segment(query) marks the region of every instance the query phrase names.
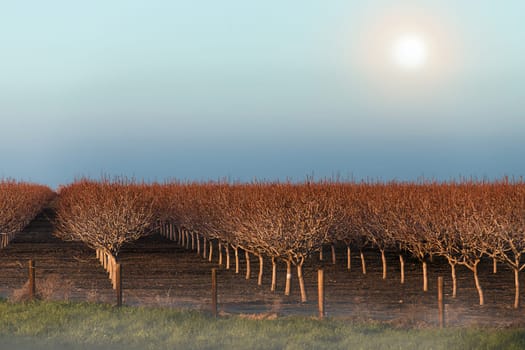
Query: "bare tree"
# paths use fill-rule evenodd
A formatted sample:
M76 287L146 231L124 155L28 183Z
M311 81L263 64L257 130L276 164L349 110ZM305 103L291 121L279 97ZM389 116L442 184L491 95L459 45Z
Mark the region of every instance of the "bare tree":
M16 234L24 229L45 206L53 199L55 195L53 191L45 186L6 179L0 179L0 248L4 247L13 239Z
M64 240L70 240L81 241L94 249L104 249L111 254L116 257L124 243L133 241L144 235L151 233L156 229L156 220L153 193L145 184L138 184L124 178L118 178L112 181L106 178L99 181L83 179L60 189L57 207L57 215L55 220L56 230L55 235Z
M490 192L485 200L486 205L485 210L484 220L487 226L491 226L494 230L489 234L485 235L486 239L482 241L486 251L496 259L504 263L511 268L514 274L515 286L514 308L519 308L520 304L520 289L519 274L525 267L525 262L521 260L525 252L525 184L521 182L514 183L505 178L502 182L489 185L486 186Z

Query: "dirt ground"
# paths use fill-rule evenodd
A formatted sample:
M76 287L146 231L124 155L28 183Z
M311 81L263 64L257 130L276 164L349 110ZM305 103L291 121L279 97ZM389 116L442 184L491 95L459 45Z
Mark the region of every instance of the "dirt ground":
M445 280L445 300L446 322L450 325L525 326L524 308L513 309L514 288L513 273L502 264L498 265L498 274L492 274L492 261L482 261L480 268L480 281L485 293L485 306L480 306L472 273L464 267L458 267L458 294L456 299L451 298L450 268L443 260L435 259L429 265L429 292L423 292L421 265L417 260L407 259L405 267L405 285L399 282L399 262L397 254L388 254L388 275L386 280L382 279L380 252L373 250L366 251L367 275L362 274L359 256L356 251L352 256L352 270L346 269L346 251L344 247L337 248L337 265L331 265L328 246L324 254L324 262L319 262L317 257L309 259L304 271L308 302L300 303L299 287L294 268L292 280L292 294L284 297L285 263L278 263L277 292L270 292L271 268L269 260L265 262L265 270L262 286L257 286L258 260L252 259L252 278L246 281L244 254L240 254L240 273L235 275L232 250L232 270L218 266L215 252L214 264L205 260L194 251L189 251L158 235L151 235L125 247L120 254L123 275L124 303L128 305L163 306L205 310L209 308L211 297L211 268L218 267L218 291L219 309L223 314L296 315L317 315L317 268L325 266L325 308L328 316L367 321L374 320L405 326L423 326L437 324L437 276L443 276ZM113 303L115 298L110 282L95 256L95 252L81 243L62 241L52 235L53 228L49 218L53 213L48 209L40 215L4 249L0 251L0 297L11 298L21 293L27 280L27 265L29 258L36 261L37 286L47 298Z

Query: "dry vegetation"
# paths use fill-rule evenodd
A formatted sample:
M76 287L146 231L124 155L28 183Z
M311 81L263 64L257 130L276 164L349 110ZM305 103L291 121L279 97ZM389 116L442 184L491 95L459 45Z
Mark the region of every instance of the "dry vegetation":
M14 237L18 232L22 231L37 214L53 199L55 195L53 191L45 186L11 180L6 180L0 179L0 248L4 248Z
M97 182L84 179L67 186L61 188L59 192L59 200L56 207L56 235L63 240L70 240L81 241L94 249L103 249L117 257L123 244L137 239L144 235L152 232L155 220L152 194L149 186L142 184L137 184L122 177L113 181L106 179Z
M457 294L455 271L457 265L463 265L472 271L479 297L480 305L484 303L483 290L478 278L478 265L482 257L492 257L495 270L498 262L506 264L514 271L516 288L514 307L519 307L519 272L525 268L522 256L525 252L525 184L521 181L505 179L493 182L476 181L403 183L397 182L379 183L307 182L301 184L258 182L248 184L214 183L189 183L139 184L123 179L97 181L82 180L61 189L57 212L58 233L61 238L80 240L95 248L104 248L116 256L122 245L156 229L169 238L177 240L211 261L215 251L220 264L230 268L230 256L233 250L236 269L239 273L238 255L240 250L246 255L246 278L251 278L250 255L259 260L258 282L262 283L263 259L270 259L273 267L271 289L275 290L276 264L280 262L287 265L285 293L289 294L293 266L299 281L302 301L306 301L302 272L303 263L313 255L322 252L323 245L343 245L347 246L348 270L352 250L362 251L365 247L377 247L383 258L383 279L387 272L385 250L399 253L401 268L400 282L404 283L404 259L409 254L421 262L423 277L423 291L428 289L427 267L434 256L444 257L450 265L453 284L453 297ZM366 274L364 257L361 267Z

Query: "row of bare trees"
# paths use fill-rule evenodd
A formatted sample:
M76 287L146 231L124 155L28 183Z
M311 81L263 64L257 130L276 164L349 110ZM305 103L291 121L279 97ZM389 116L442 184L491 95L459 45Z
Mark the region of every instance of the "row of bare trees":
M296 268L302 300L306 302L306 295L303 276L303 266L306 259L320 248L327 239L335 218L336 209L335 204L325 193L324 185L316 184L307 184L297 185L273 183L229 184L214 183L204 184L181 184L173 183L157 187L158 196L165 205L158 206L162 209L161 221L176 225L177 229L191 234L196 233L204 238L204 244L217 241L219 248L219 259L222 260L223 246L226 251L226 257L229 261L229 248L235 251L236 270L238 273L238 250L242 249L245 253L247 265L247 279L250 274L250 254L257 256L259 261L259 270L258 283L262 284L262 271L264 256L272 260L272 284L271 289L275 291L276 281L276 264L278 260L283 261L287 267L285 294L289 295L292 272L292 265Z
M521 181L504 180L489 182L480 181L405 183L350 183L328 182L295 184L285 183L219 184L183 184L175 183L159 185L156 191L163 200L161 221L173 223L180 230L198 233L208 240L217 240L221 246L231 246L236 251L240 248L259 257L268 256L275 266L276 259L287 263L287 280L285 292L289 293L290 266L295 264L301 289L302 300L306 299L302 277L302 269L305 259L321 249L323 244L333 245L344 244L347 248L348 269L350 265L351 249L357 249L361 253L363 273L367 273L362 250L370 246L380 251L383 263L383 279L387 274L385 251L395 251L399 253L401 275L400 282L404 283L404 261L407 253L419 260L422 267L424 292L428 290L428 264L435 255L445 258L451 269L453 298L457 293L456 266L461 265L472 271L480 304L484 304L483 290L479 281L478 266L483 257L493 258L495 270L498 262L506 264L515 272L515 293L514 308L520 304L519 274L525 267L522 256L525 252L525 184ZM275 287L275 277L272 276L272 291Z
M239 249L245 253L248 278L250 274L250 254L259 260L259 283L262 283L263 260L267 258L272 262L272 291L276 288L276 264L280 261L287 265L285 293L289 295L292 266L296 268L302 300L306 300L302 270L305 260L322 249L323 245L346 245L349 270L352 249L361 251L363 273L366 273L362 250L368 247L378 248L383 259L383 279L387 276L385 252L399 252L401 271L400 281L404 284L404 260L407 253L421 261L423 277L423 290L428 290L427 266L434 256L441 256L449 263L453 282L452 295L457 294L456 265L463 265L472 271L481 304L485 303L478 274L478 266L483 257L493 258L495 269L498 262L506 264L514 271L516 287L514 306L519 307L519 274L525 267L522 256L525 252L525 184L520 180L479 181L402 183L307 182L298 184L267 182L255 182L247 184L233 184L224 182L143 184L124 179L111 180L104 179L100 181L81 180L60 189L60 200L57 206L57 233L61 238L81 240L93 248L106 250L116 257L123 244L160 229L162 233L181 239L187 247L192 247L211 260L214 244L218 245L219 261L226 255L226 266L230 268L230 248L234 253L237 273Z
M519 307L519 272L525 268L522 256L525 252L525 184L521 181L511 181L504 179L496 182L483 182L469 181L445 183L421 183L329 184L335 189L342 219L331 232L328 242L344 242L348 247L354 246L361 250L366 244L378 248L382 254L383 262L383 278L386 278L386 261L384 255L385 250L400 252L401 276L401 283L404 282L403 253L407 252L420 261L423 269L423 290L428 289L427 265L434 255L446 258L451 268L452 286L452 297L457 295L456 265L463 265L473 272L475 284L478 291L480 304L484 305L484 297L478 274L478 267L481 260L485 256L493 259L495 273L498 261L507 264L515 273L515 296L514 307Z
M54 197L54 192L46 186L6 179L0 179L0 248L4 248L14 237L18 233L24 229L30 222Z

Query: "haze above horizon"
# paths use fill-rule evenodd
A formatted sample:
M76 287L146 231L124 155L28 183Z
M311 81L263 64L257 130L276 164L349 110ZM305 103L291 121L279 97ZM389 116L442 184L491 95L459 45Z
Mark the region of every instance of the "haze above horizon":
M500 4L470 0L466 1L329 1L250 2L237 0L184 2L123 0L74 3L63 0L40 2L18 1L3 5L0 15L0 41L2 45L0 92L0 177L23 179L55 186L81 176L122 175L161 181L167 178L203 180L225 177L247 181L254 179L304 179L306 175L411 180L422 176L444 180L460 176L493 177L524 175L525 123L524 109L525 91L521 85L525 80L524 1L510 0Z

